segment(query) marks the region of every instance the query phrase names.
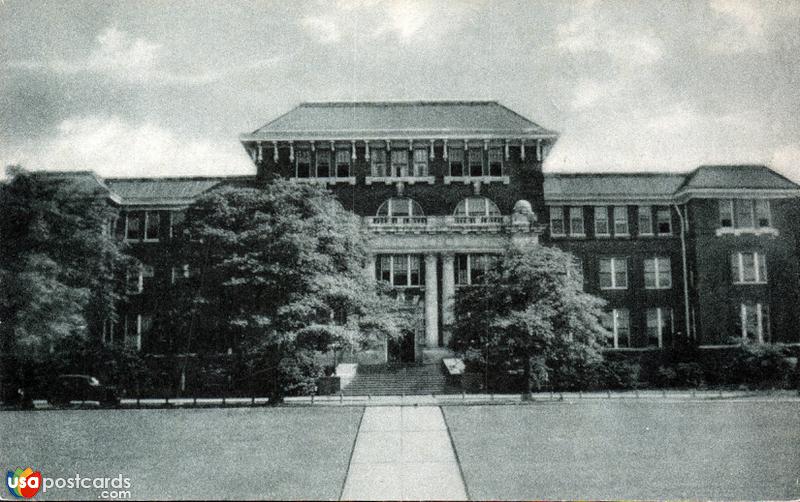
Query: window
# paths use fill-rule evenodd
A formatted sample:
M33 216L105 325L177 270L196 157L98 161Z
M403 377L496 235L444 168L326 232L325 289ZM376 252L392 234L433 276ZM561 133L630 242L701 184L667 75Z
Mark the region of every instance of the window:
M382 204L379 208L377 214L377 219L376 223L400 223L405 221L412 217L423 218L424 214L420 205L415 201L409 198L391 198Z
M331 177L331 150L324 150L316 149L316 167L317 171L316 176L319 177Z
M145 241L159 241L160 213L155 211L145 211Z
M759 228L767 228L771 226L771 215L770 204L769 200L763 199L756 199L755 202L755 207L756 223Z
M173 266L171 269L171 280L172 284L176 284L178 282L183 280L187 280L197 275L197 268L191 267L187 264L184 264L179 266Z
M371 173L373 177L384 177L388 176L386 165L386 150L382 149L377 149L372 151L370 156L371 166Z
M126 272L126 292L129 294L138 294L142 292L144 287L143 274L143 270L141 266L140 267L136 267Z
M647 340L648 346L663 347L665 335L673 333L673 316L671 308L649 308L646 313L647 335Z
M639 235L653 235L652 214L652 206L638 206L638 231Z
M625 236L629 234L628 227L628 219L627 206L616 206L613 208L614 220L614 232L616 236Z
M733 200L719 200L719 220L721 228L734 228L734 223Z
M756 252L739 252L731 254L731 265L733 284L765 284L767 280L766 258L764 254Z
M585 235L584 226L583 211L583 207L569 207L570 227L570 234L574 236L581 236Z
M311 177L311 160L310 151L307 149L298 149L295 153L295 158L296 172L295 174L297 178L307 178Z
M386 282L396 287L417 287L424 284L424 277L421 271L421 255L411 255L404 254L400 255L381 255L377 261L377 268L376 275L379 280Z
M736 222L736 228L754 228L754 223L753 200L735 200Z
M503 149L498 147L494 147L489 149L489 175L492 176L498 176L498 177L503 175L503 167L504 153Z
M136 315L125 315L124 320L124 338L125 344L137 350L141 350L142 316L138 314Z
M671 220L671 213L669 208L661 208L657 210L657 227L658 235L672 235Z
M771 342L771 333L769 309L769 305L758 303L741 303L739 310L739 316L737 324L743 341L748 341L754 343L767 343Z
M607 236L610 234L608 216L608 208L605 206L595 206L594 210L595 228L595 234L598 236Z
M126 213L125 240L140 240L142 236L142 213L137 212Z
M186 213L183 211L170 211L170 227L169 232L170 238L177 238L181 237L186 221Z
M345 178L350 176L350 162L351 152L348 150L341 149L336 151L336 177L341 177Z
M448 147L448 156L450 168L450 175L456 177L460 177L464 176L464 153L463 149L455 147Z
M141 280L140 282L141 286L141 290L149 289L152 287L152 283L155 276L155 270L153 266L149 265L142 265L140 275L141 273Z
M671 264L669 257L657 257L644 260L645 289L668 289L672 287Z
M550 231L551 235L564 235L565 231L564 224L564 216L563 207L559 206L549 207L550 219Z
M418 177L423 177L428 176L428 157L429 151L425 148L415 148L413 154L413 176Z
M391 150L391 175L398 177L405 177L409 175L408 170L408 150Z
M613 334L613 348L620 348L631 347L630 318L628 309L614 309L610 312L605 314L602 319L602 323L605 328Z
M483 150L480 148L469 148L468 152L469 166L469 175L473 177L478 177L483 176Z
M600 260L600 289L627 289L627 260L624 258L605 258Z
M490 199L483 197L469 197L459 202L454 213L458 223L466 223L489 222L500 216L500 212L497 206Z
M496 259L495 255L481 254L458 254L455 260L455 281L456 285L473 285L483 283L489 270L494 266Z

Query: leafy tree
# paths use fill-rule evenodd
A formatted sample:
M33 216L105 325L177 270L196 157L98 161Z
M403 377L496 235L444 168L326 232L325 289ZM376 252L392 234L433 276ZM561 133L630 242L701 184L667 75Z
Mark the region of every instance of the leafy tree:
M358 340L365 328L378 329L392 337L400 331L392 316L376 319L384 311L385 301L378 295L373 277L367 272L363 233L357 217L342 208L330 193L319 187L275 179L263 188L225 187L207 194L195 203L189 213L191 238L201 241L205 263L200 291L204 304L215 307L204 315L210 323L226 331L248 359L252 377L266 383L272 402L280 402L287 392L308 392L322 369L313 356L317 352L343 347Z
M15 390L28 382L32 365L47 358L61 341L73 336L99 338L105 320L115 320L115 305L120 297L120 278L131 261L124 255L121 244L109 231L117 213L108 203L107 194L90 173L68 176L51 173L30 173L16 167L8 169L9 180L0 185L0 280L0 347L2 353L3 384L6 390Z
M456 324L450 346L460 354L483 354L483 361L491 353L500 353L503 360L517 363L524 375L525 396L529 397L533 387L549 382L553 387L560 387L571 381L600 361L600 342L608 335L599 322L604 301L582 291L581 280L575 268L573 256L556 248L542 246L524 247L511 246L495 263L483 284L459 289L455 299Z

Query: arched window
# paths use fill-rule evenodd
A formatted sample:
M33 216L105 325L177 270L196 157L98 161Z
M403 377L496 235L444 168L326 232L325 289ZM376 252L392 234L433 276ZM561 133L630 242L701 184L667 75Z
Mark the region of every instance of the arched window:
M392 217L401 217L424 216L421 206L415 201L409 198L391 198L382 204L378 210L377 216Z
M486 197L469 197L459 202L456 208L454 215L457 217L469 217L492 216L500 216L501 214L496 204Z

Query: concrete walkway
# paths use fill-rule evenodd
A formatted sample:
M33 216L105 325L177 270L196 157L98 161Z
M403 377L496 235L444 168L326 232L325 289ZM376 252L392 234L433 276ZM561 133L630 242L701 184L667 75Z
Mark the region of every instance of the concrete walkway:
M360 426L341 500L463 500L467 499L466 490L441 410L438 406L383 406L385 407L366 407Z

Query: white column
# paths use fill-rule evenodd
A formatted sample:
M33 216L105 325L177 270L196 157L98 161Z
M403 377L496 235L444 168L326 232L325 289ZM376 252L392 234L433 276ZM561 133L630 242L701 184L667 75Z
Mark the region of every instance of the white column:
M445 327L444 345L448 345L450 334L450 327L454 321L454 299L455 293L454 260L454 254L450 253L443 254L442 281L442 320Z
M366 265L365 270L369 277L374 280L377 280L377 259L375 254L370 252L367 255Z
M430 348L438 347L438 298L437 275L437 256L434 254L427 254L425 258L425 324L426 346Z

